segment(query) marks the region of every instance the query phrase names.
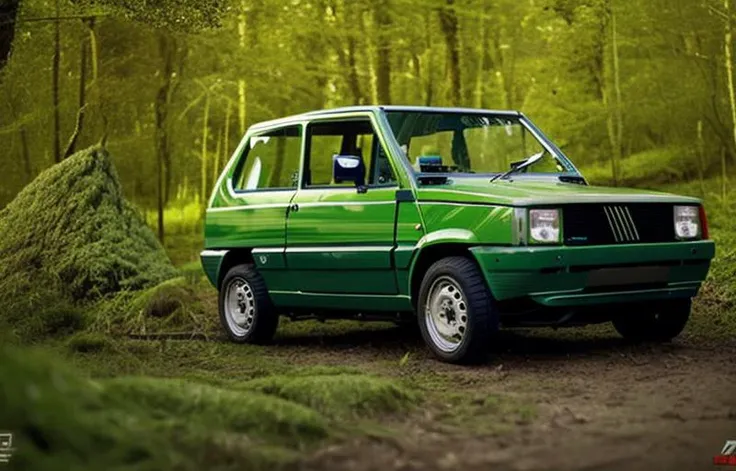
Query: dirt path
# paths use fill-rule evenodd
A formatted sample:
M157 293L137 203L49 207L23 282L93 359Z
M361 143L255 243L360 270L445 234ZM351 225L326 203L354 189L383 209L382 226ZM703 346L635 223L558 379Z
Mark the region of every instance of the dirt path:
M430 400L425 409L391 425L396 435L338 444L319 451L302 464L303 469L387 470L480 469L547 470L698 470L719 469L711 463L728 439L736 440L736 340L708 341L686 338L667 345L627 345L611 331L598 329L592 333L539 331L505 334L484 366L458 367L434 362L417 338L408 338L395 328L377 332L365 330L329 335L283 335L275 349L295 361L342 364L399 376L418 375L457 392L456 398ZM488 413L488 404L473 405L474 399L490 395L519 404L519 413L502 415L497 408ZM402 364L398 361L408 351L410 359ZM524 410L534 410L533 417L525 417ZM455 416L454 422L441 419Z

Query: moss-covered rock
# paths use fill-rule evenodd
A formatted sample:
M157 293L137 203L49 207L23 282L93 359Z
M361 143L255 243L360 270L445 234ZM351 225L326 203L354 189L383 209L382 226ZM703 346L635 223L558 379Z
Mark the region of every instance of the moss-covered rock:
M88 299L123 290L144 288L175 276L176 272L155 236L123 196L117 175L107 152L103 148L95 147L77 153L42 173L19 194L0 214L0 280L12 279L17 284L32 283L38 273L59 280L58 286L75 299Z
M69 316L79 304L116 292L143 289L174 277L177 273L152 231L145 224L130 203L124 199L118 178L108 153L103 148L95 147L80 152L41 173L0 213L0 292L4 294L0 304L0 316L17 328L20 324L29 336L78 328L83 322L82 315Z

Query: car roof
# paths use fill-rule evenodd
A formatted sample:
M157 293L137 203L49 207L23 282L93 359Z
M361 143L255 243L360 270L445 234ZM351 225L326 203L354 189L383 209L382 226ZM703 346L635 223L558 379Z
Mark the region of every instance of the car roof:
M320 110L316 110L272 120L265 121L253 124L250 129L265 128L280 124L287 124L291 122L298 121L329 114L335 114L359 112L374 112L380 110L391 112L415 112L438 113L455 113L490 114L504 116L520 116L521 112L512 110L498 110L452 107L407 106L399 105L365 105L363 106L351 106Z

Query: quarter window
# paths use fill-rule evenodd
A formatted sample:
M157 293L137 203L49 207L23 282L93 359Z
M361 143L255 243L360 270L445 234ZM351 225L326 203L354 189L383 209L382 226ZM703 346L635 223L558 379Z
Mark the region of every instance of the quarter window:
M235 180L235 190L250 191L262 189L287 189L296 188L298 184L301 149L302 135L300 126L291 126L276 130L268 131L251 137L244 152Z

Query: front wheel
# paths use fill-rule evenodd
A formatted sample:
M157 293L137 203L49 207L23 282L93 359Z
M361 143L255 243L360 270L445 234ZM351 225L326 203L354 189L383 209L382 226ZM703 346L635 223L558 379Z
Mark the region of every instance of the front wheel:
M498 316L484 278L476 264L470 258L454 256L442 259L433 264L427 271L421 284L417 306L417 318L424 341L439 359L452 363L472 363L483 359L488 349L490 340L498 325Z
M689 319L691 308L691 299L686 299L643 304L614 318L612 323L619 334L627 340L639 342L666 342L680 334L685 327Z
M269 342L273 337L278 325L278 314L276 313L270 298L264 281L253 265L243 265L232 266L225 276L221 284L219 294L219 311L221 323L229 338L236 343L253 343L260 344Z

